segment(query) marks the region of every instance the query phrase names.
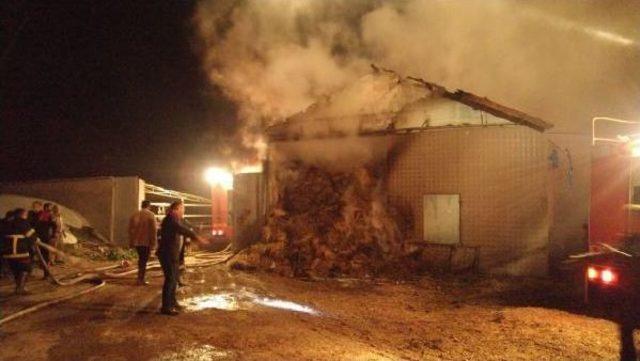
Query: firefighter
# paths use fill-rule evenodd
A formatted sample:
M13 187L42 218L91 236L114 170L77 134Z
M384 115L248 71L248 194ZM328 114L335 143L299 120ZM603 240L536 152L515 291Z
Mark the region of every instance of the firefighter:
M17 209L14 214L15 219L11 223L8 234L4 238L1 249L3 259L6 260L13 274L16 284L15 293L19 295L27 293L25 286L28 274L30 272L32 264L32 257L36 240L36 233L27 219L27 211L24 209Z
M11 232L10 228L14 219L15 210L11 210L6 212L5 216L0 222L0 243L4 241L4 237ZM6 268L3 267L5 263L4 259L0 256L0 278L2 278Z
M162 314L176 316L183 307L177 303L176 296L176 290L179 277L179 271L180 255L182 247L182 241L181 236L188 237L201 243L205 242L194 231L185 224L183 219L184 213L184 205L180 200L171 204L168 212L161 224L160 235L160 240L157 253L164 275L164 281L162 295L162 306L160 311Z
M147 199L141 202L141 209L131 216L129 226L129 231L130 247L135 248L138 255L138 270L137 285L149 285L145 278L147 264L151 250L156 248L157 240L157 225L155 215L150 209L151 203Z

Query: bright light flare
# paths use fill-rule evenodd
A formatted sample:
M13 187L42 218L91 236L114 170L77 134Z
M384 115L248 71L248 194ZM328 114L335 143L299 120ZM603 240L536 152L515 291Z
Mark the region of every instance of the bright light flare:
M252 165L248 165L240 167L235 173L239 174L256 173L262 173L263 169L262 168L262 164L256 164Z
M594 268L593 267L589 267L587 271L587 277L592 280L597 279L599 275L598 271Z
M177 351L166 352L153 360L160 361L192 360L224 360L235 359L232 351L223 350L210 345L200 345L194 344L184 346L183 348Z
M215 309L227 311L235 311L241 308L237 300L232 293L219 293L221 294L208 295L197 297L192 298L187 300L186 305L187 309L194 311L198 311L206 309Z
M288 301L263 297L261 298L255 298L254 302L261 305L269 307L274 308L304 313L311 314L318 314L317 311L307 306Z
M547 24L557 28L569 31L581 32L595 40L598 40L612 44L616 44L622 46L629 46L638 47L640 44L635 39L610 31L604 29L591 27L583 23L549 13L540 11L532 8L530 8L520 14L527 17Z
M318 315L321 313L308 306L286 300L264 297L248 291L243 290L238 292L224 292L199 296L184 300L187 309L193 311L199 311L207 309L214 309L228 311L247 310L252 309L256 306L266 307L295 312L304 313L312 315Z
M219 186L226 190L230 190L233 189L233 174L225 169L217 167L212 167L205 170L204 174L205 180L212 186Z
M589 34L606 41L617 43L621 45L628 46L634 45L636 43L633 39L611 32L599 29L589 28L588 27L583 30Z
M640 157L640 144L634 144L631 148L631 156L635 158L636 158Z
M610 283L614 282L615 278L615 275L611 270L607 269L605 270L603 270L601 274L601 278L604 283Z

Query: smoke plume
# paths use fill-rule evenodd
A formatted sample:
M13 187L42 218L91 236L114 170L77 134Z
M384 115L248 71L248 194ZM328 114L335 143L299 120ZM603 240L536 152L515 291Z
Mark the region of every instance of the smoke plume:
M370 63L392 69L404 76L415 76L455 89L463 89L542 118L554 124L557 132L588 133L591 116L606 115L627 118L640 118L640 10L637 2L585 1L556 2L543 0L528 2L502 0L488 1L441 1L431 0L374 1L334 0L318 1L286 0L247 0L243 1L204 1L199 3L194 18L205 69L213 83L221 87L227 96L239 105L240 115L248 134L257 133L264 124L273 124L307 108L316 101L345 87L370 72Z

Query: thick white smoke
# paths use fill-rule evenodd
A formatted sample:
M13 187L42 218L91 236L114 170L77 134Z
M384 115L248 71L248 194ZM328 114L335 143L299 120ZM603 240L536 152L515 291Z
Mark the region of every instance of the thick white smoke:
M303 110L315 101L351 83L370 71L369 64L374 63L408 76L417 76L453 89L460 88L543 118L557 126L553 131L587 133L591 116L606 115L628 118L640 118L640 17L639 2L532 1L526 2L503 0L481 1L404 0L400 1L308 0L245 0L241 1L203 1L198 5L194 19L204 58L204 66L212 81L240 106L242 119L249 128L277 121Z
M357 1L324 2L291 0L285 1L202 2L198 8L196 18L199 34L204 43L205 65L212 81L222 87L228 96L239 103L243 118L271 121L284 118L304 109L321 96L338 89L365 72L368 67L368 59L353 54L359 52L360 42L357 29L346 25L355 8L360 9L353 14L358 17L362 11Z

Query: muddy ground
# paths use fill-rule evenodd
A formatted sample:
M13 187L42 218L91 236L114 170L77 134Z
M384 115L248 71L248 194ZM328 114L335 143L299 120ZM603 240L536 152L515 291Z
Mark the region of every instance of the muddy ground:
M160 301L161 277L152 278L150 287L135 287L132 280L109 281L108 285L93 293L26 316L3 326L0 338L0 360L353 360L617 360L619 352L618 326L604 317L589 316L576 302L572 287L557 282L523 279L470 276L433 276L402 283L391 281L365 282L352 280L310 281L287 279L262 273L246 273L217 266L188 273L190 285L180 290L180 300L190 309L176 318L157 314ZM19 298L10 295L11 287L5 276L0 282L1 305L5 315L42 300L60 296L87 286L60 289L34 279L30 284L32 296Z

